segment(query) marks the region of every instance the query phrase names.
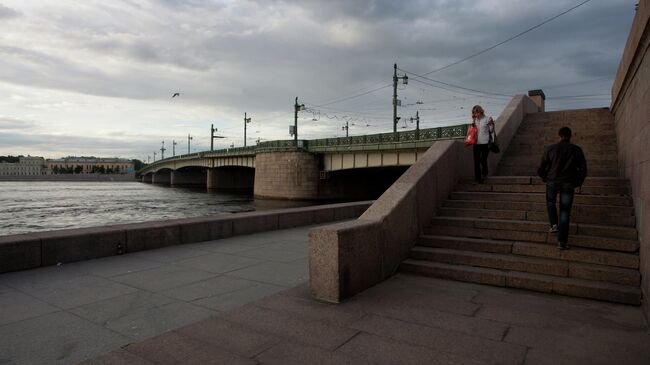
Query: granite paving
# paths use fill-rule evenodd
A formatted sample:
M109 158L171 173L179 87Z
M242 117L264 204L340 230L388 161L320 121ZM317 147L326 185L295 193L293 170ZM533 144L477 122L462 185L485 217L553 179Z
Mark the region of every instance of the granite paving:
M325 303L314 300L309 293L307 255L309 226L288 230L264 233L33 270L0 275L0 364L376 364L650 364L650 334L640 307L467 283L398 274L340 304Z

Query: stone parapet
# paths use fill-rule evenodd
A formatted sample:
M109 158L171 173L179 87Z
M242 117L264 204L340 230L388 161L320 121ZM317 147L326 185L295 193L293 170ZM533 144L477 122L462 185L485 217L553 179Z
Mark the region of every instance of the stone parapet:
M435 213L460 179L470 177L473 171L472 152L459 140L444 140L437 142L414 164L356 221L312 229L310 233L310 287L313 296L320 300L337 303L382 281L394 274L400 264L407 256L425 225L430 222ZM537 111L537 107L528 96L518 95L513 98L496 122L501 148L505 150L525 115ZM491 154L489 162L493 172L500 158L500 154Z
M4 236L0 236L0 273L15 271L116 255L189 243L208 241L234 236L356 218L360 216L370 205L371 201L365 201L266 211L149 222L77 229L73 229Z
M635 213L637 219L636 224L639 234L640 269L642 280L641 287L646 299L650 295L650 161L647 156L650 137L650 60L647 53L650 49L650 0L640 0L612 89L612 100L611 109L614 116L618 149L618 175L630 179ZM643 301L646 318L650 323L650 305L648 300Z

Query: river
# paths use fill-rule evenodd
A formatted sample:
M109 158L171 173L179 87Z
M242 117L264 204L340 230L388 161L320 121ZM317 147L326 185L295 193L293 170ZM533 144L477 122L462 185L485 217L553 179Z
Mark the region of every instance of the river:
M219 214L300 206L316 204L312 202L257 200L250 194L241 194L207 191L203 189L168 187L135 182L85 182L41 181L14 182L0 181L0 236L4 235L72 228L76 228L169 219L195 217Z

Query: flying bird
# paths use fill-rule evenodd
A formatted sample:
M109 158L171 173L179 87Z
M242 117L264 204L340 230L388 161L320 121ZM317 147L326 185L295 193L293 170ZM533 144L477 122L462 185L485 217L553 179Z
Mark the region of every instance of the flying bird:
M177 92L173 94L172 97L173 98L177 96L180 96L180 93Z

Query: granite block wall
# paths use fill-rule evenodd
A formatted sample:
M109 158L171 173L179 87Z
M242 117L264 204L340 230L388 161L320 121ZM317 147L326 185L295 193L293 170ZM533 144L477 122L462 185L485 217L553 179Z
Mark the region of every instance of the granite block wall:
M650 295L650 155L648 151L650 147L650 56L648 55L650 47L650 0L640 0L636 13L612 89L612 101L611 110L614 115L618 148L619 176L627 178L631 181L637 228L639 232L640 250L640 269L642 277L643 303L646 320L650 319L650 306L648 299Z

